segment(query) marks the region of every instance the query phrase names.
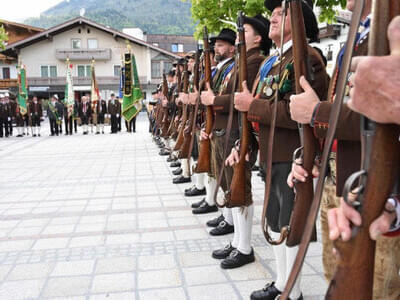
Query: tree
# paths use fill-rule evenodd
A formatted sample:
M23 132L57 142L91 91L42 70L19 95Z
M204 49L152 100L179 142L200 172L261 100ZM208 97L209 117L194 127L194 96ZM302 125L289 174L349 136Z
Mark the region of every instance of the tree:
M0 27L0 49L5 49L5 44L6 46L5 42L8 40L8 36L5 30L3 25L1 26Z
M225 27L233 27L225 23L221 20L235 22L238 11L242 11L247 15L252 16L260 13L264 14L267 12L264 5L264 0L191 0L192 5L191 9L193 22L196 24L195 35L198 39L201 35L203 27L207 26L209 32L218 32ZM321 8L320 21L326 21L331 22L335 16L335 7L339 5L343 7L346 3L346 0L312 0L315 5ZM181 0L185 2L188 0Z

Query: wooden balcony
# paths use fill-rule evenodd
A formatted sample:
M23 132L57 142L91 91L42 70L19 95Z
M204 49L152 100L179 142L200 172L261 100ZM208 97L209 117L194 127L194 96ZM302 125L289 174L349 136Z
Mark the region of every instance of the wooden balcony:
M88 60L94 59L100 61L106 61L111 59L111 49L109 48L100 48L96 49L56 49L56 58L60 60L65 60L68 58L73 61Z
M9 89L7 88L17 87L18 85L18 80L16 79L0 79L0 89Z

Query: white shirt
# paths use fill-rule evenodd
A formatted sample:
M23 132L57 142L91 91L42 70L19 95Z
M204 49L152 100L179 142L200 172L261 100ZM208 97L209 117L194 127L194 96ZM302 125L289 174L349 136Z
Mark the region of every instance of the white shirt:
M226 62L232 59L231 57L229 58L228 58L218 64L216 68L217 68L218 71L223 65L225 65Z

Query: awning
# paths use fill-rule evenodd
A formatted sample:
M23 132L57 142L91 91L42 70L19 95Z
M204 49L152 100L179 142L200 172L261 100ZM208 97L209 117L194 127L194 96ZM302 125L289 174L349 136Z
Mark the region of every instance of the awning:
M91 91L91 86L73 86L73 91Z

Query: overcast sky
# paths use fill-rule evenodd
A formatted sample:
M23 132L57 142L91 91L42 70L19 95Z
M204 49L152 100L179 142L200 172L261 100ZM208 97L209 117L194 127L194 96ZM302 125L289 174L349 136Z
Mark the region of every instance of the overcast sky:
M1 0L7 2L6 5L4 2L0 10L0 19L3 19L11 21L20 22L27 18L32 17L36 17L40 15L40 13L53 6L63 1L64 0Z

